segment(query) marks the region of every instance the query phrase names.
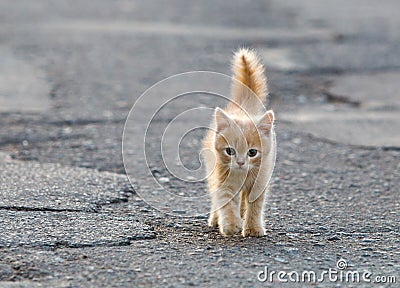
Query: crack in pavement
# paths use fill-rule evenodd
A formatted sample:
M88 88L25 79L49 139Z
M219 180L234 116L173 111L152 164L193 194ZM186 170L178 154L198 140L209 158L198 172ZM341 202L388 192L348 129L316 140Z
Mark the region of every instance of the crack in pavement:
M325 85L321 93L326 96L325 102L319 103L315 102L308 105L300 105L290 112L283 112L281 115L283 119L290 122L291 129L305 132L314 135L316 139L330 143L341 143L350 145L354 148L369 149L381 149L385 151L398 151L400 147L400 140L397 131L400 121L399 112L400 108L398 78L400 74L397 70L396 72L383 72L363 74L349 74L332 77Z
M14 206L0 206L0 210L17 211L21 211L30 212L28 211L35 212L39 211L44 212L78 212L90 212L90 210L87 211L79 209L61 209L46 207L34 207Z
M107 246L115 246L128 245L133 241L151 239L156 238L156 234L153 228L146 224L141 223L139 219L134 215L118 215L110 213L81 213L65 211L61 214L60 211L37 211L25 210L21 211L5 210L0 210L0 227L2 227L2 231L0 239L0 247L32 247L55 248L66 247L73 248Z
M17 161L0 152L0 163L2 170L0 174L0 247L18 247L22 246L56 248L74 248L108 246L126 246L137 240L154 239L156 235L152 227L142 222L133 214L123 215L107 212L99 212L106 206L127 203L129 198L135 194L125 176L107 172L99 172L95 170L64 166L57 164L41 163L30 161Z
M2 172L0 175L0 207L29 207L29 209L51 209L56 211L65 210L77 211L96 210L99 206L127 202L129 197L134 193L125 175L107 172L100 172L91 169L63 166L59 164L42 163L31 161L20 161L11 159L11 157L0 153L0 163L2 167Z
M400 146L380 146L364 145L360 145L345 143L322 137L317 136L311 133L303 132L299 132L299 134L302 134L316 141L319 141L325 143L334 145L338 145L351 148L365 150L373 150L392 151L400 151ZM286 122L290 123L292 122L288 121Z
M326 90L322 93L328 97L326 98L329 103L340 103L347 104L353 107L360 107L361 105L361 101L351 100L349 96L339 95L332 92L328 90Z

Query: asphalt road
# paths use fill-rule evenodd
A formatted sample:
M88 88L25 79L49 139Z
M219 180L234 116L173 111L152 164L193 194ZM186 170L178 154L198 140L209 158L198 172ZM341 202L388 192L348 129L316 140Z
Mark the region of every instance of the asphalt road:
M398 283L375 283L375 287L398 287L400 279L400 196L399 84L397 79L400 74L398 1L289 1L199 1L190 4L186 1L95 1L14 1L2 0L0 7L0 287L190 287L305 287L372 287L370 282L352 283L336 280L313 283L286 283L278 280L262 282L258 281L259 271L313 271L318 275L327 270L372 272L371 282L381 275ZM192 100L175 102L154 119L148 134L149 160L152 175L146 170L146 163L136 160L133 146L129 167L133 188L126 177L121 150L123 127L132 105L147 88L166 77L182 72L204 70L228 74L231 53L242 45L258 49L266 64L271 94L270 105L277 113L278 157L265 212L267 235L262 238L222 237L216 230L207 228L207 215L190 216L189 209L207 211L209 203L207 199L192 202L190 208L171 205L167 215L147 204L141 196L153 194L152 182L155 177L177 195L206 195L204 181L192 182L178 181L169 174L158 151L160 135L173 118L193 104ZM181 159L186 167L199 168L198 154L202 130L187 135L181 146ZM214 99L205 97L198 100L200 105L213 108L220 103ZM208 116L202 114L192 118L193 123L205 121ZM132 126L131 135L141 137L144 132ZM348 266L342 270L336 266L344 260ZM147 119L140 119L137 126L143 125Z

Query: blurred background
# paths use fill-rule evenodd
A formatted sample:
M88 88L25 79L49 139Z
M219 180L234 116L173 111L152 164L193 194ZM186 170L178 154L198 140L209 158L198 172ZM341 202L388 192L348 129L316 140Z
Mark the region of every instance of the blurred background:
M400 140L397 132L399 101L397 82L400 64L398 35L400 19L397 15L398 1L377 2L373 1L269 1L212 1L190 2L177 0L169 1L11 1L1 0L0 5L0 109L1 116L0 148L10 152L17 159L35 159L114 171L123 172L120 159L115 160L119 153L122 124L135 100L149 86L168 76L187 71L207 70L230 74L229 63L232 51L242 46L252 47L258 50L266 64L270 84L271 104L278 113L280 120L291 124L294 129L304 129L315 136L356 145L377 146L400 146Z

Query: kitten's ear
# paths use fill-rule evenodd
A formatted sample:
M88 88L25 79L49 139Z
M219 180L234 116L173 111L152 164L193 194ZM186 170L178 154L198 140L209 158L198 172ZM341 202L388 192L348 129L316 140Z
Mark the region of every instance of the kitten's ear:
M257 129L263 134L267 136L269 136L272 128L273 126L274 120L275 118L274 113L272 110L268 110L260 119L257 124Z
M218 107L215 110L215 114L216 130L219 132L226 128L230 126L232 122L232 120L228 114L222 109Z

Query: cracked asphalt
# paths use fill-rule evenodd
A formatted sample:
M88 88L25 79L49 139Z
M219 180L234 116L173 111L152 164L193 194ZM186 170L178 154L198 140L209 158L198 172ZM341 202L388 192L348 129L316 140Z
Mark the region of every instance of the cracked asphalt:
M400 71L398 2L394 1L296 1L205 1L190 3L181 0L163 1L79 1L35 1L23 2L2 0L0 7L0 287L297 287L398 287L400 279L400 196L399 84L397 80ZM142 184L153 180L141 162L133 163L133 188L126 177L121 154L122 134L125 120L133 103L148 87L168 76L188 71L206 70L229 74L230 53L240 46L249 46L258 50L266 64L271 94L270 105L277 113L278 154L265 213L267 235L262 238L222 237L216 229L207 228L207 216L185 217L186 211L176 207L182 217L167 215L148 205L139 195L148 188ZM394 276L398 283L351 283L327 280L316 283L259 282L259 271L314 271L318 273L336 268L338 259L345 259L348 265L345 271L370 271L374 282L377 276ZM170 177L169 188L176 193L206 193L204 182L175 182L168 173L159 154L153 153L151 170L155 178ZM197 167L201 133L194 133L182 145L182 161L190 167ZM149 143L158 139L157 131L188 104L182 101L159 117L149 135ZM200 212L208 209L208 201L193 203ZM202 104L214 107L216 102L207 98Z

